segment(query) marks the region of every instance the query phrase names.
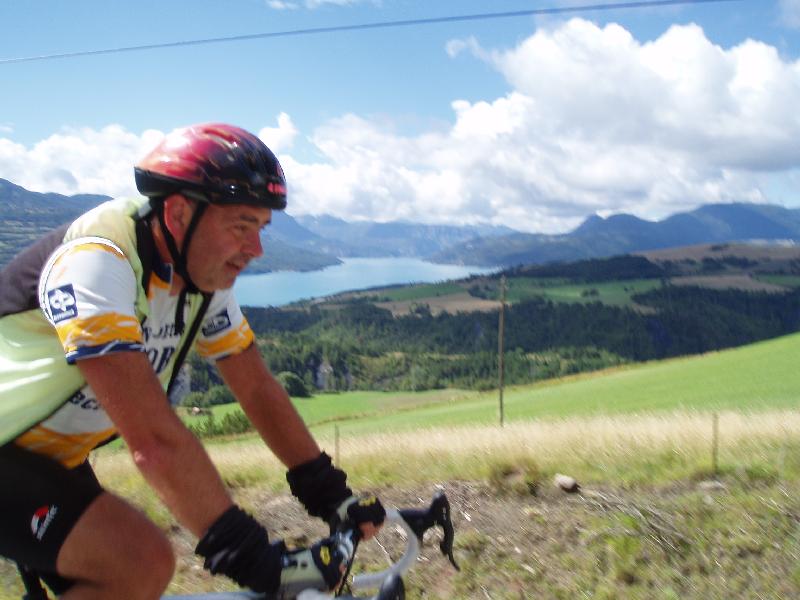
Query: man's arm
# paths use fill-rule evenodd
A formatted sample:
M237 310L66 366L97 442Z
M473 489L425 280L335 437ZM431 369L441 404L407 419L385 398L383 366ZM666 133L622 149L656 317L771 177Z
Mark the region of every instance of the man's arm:
M269 447L290 470L289 476L297 466L306 474L300 478L309 481L309 466L315 473L310 490L307 483L292 490L311 513L307 493L317 501L327 505L326 494L337 502L327 507L334 511L351 497L352 491L345 485L346 475L341 471L334 468L328 456L321 456L321 451L294 407L284 389L272 375L263 360L254 343L247 350L218 361L217 366L224 379L239 401L243 409ZM382 505L376 501L362 510L356 501L355 512L344 506L344 510L358 523L365 539L370 539L378 530L385 514ZM321 491L327 485L327 491Z
M275 455L289 468L305 463L318 457L321 451L283 388L270 372L264 362L254 343L249 348L240 353L219 360L216 364L224 380L236 397L246 414Z
M183 424L171 408L162 387L144 353L136 352L121 352L77 361L78 367L129 448L135 463L146 479L181 523L200 538L214 521L232 505L232 501L219 475L205 450L196 438Z

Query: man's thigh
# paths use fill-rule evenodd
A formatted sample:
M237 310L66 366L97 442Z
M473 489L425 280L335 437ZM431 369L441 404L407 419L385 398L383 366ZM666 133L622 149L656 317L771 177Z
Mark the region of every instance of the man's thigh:
M43 574L55 574L58 555L68 535L89 506L103 491L89 465L85 464L70 470L53 460L10 444L0 447L0 542L0 555Z

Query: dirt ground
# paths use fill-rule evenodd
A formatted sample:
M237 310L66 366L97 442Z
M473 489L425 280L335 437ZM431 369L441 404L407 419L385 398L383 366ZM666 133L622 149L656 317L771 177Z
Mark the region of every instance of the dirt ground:
M768 504L769 490L758 491L755 498L770 510L754 519L750 506L741 506L736 493L717 483L683 483L656 490L592 489L569 495L548 482L530 493L495 489L483 482L450 481L443 485L429 485L412 491L395 488L375 490L386 504L400 508L425 507L437 491L445 491L450 501L456 534L455 557L462 570L458 573L438 550L439 532L427 534L417 566L405 577L408 598L521 600L531 598L800 598L800 574L797 570L797 547L786 545L800 533L800 506L793 502ZM248 492L239 496L240 503L254 511L275 537L283 538L290 544L304 545L327 533L324 526L308 518L291 496ZM176 528L172 536L180 557L173 594L215 587L192 553L193 541ZM354 572L383 569L400 555L405 543L397 531L383 531L378 539L361 546Z
M392 487L375 490L386 505L402 508L425 507L437 491L445 491L450 501L456 534L455 557L462 570L458 573L438 550L439 532L427 534L417 566L405 577L408 599L464 599L523 600L538 598L662 598L667 599L800 598L800 504L793 493L776 486L744 492L724 484L682 482L665 488L645 490L592 489L569 495L548 482L531 491L498 490L483 482L450 481L442 485L431 484L411 490ZM328 533L322 523L309 517L290 495L240 489L236 500L266 524L272 538L282 538L290 545L304 546ZM169 532L178 557L178 566L169 594L183 594L235 588L229 581L206 574L194 552L195 539L177 526ZM378 539L361 545L354 572L380 570L399 557L405 542L397 531L383 531ZM20 599L14 572L8 564L0 564L0 600Z

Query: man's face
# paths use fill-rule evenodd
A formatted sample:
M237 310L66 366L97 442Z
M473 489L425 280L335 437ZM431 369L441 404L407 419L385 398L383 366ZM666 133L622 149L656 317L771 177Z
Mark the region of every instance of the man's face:
M238 204L225 206L209 205L200 220L190 242L187 265L188 271L196 285L202 290L207 292L230 288L234 283L236 278L252 259L263 255L263 250L259 235L262 228L271 222L271 209Z

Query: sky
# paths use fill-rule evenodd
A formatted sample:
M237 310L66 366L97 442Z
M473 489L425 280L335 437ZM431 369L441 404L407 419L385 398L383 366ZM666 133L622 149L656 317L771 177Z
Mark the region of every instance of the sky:
M572 9L603 4L601 0L227 0L5 0L0 3L0 177L37 192L135 195L133 166L170 130L198 122L229 122L257 133L280 158L289 183L289 215L328 214L347 220L406 221L434 224L493 224L528 232L559 233L573 229L589 216L628 213L651 221L715 202L754 202L800 207L800 0L741 0L608 10ZM20 62L7 59L359 24L532 10L571 9L557 13L286 36Z

